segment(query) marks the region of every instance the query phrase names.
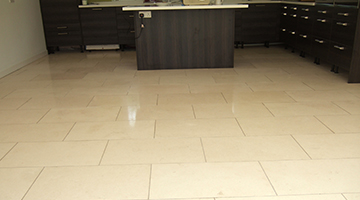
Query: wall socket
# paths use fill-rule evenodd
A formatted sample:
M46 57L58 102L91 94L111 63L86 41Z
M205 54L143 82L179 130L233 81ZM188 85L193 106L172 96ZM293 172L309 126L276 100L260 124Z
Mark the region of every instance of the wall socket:
M15 3L15 0L9 0L9 3Z
M152 18L152 16L151 11L139 11L139 19L140 17L141 19L140 14L144 14L144 18Z

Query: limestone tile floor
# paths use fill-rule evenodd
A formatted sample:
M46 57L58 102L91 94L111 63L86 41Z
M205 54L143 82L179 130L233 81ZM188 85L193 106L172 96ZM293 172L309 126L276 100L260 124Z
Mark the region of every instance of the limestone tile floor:
M185 200L360 200L360 84L348 84L346 71L339 74L331 73L328 64L315 65L310 57L302 58L280 46L268 47L247 47L235 50L235 64L233 69L204 69L136 71L136 51L97 51L81 53L75 50L65 49L42 58L7 76L0 79L0 200L11 200L168 200L172 199Z

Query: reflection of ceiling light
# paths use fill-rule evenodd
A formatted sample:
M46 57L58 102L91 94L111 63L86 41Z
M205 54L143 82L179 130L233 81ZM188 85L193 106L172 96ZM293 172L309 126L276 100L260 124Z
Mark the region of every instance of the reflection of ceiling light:
M128 120L133 121L131 120L136 120L137 111L137 107L135 106L129 106L128 109Z

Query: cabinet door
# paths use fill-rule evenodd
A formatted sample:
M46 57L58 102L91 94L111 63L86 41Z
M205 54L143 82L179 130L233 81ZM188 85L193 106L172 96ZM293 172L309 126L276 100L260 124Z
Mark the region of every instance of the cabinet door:
M328 59L329 51L329 49L330 41L326 39L314 36L312 42L312 48L311 53L316 57L322 59Z
M118 44L117 24L116 21L116 12L115 8L83 8L85 9L80 9L81 23L83 34L84 45L92 45L113 44Z
M349 70L350 68L352 53L353 49L351 46L343 45L345 44L340 44L335 42L331 42L330 44L329 57L329 62L344 69Z
M119 44L135 44L135 34L134 21L135 13L133 12L126 12L122 11L122 8L116 8L117 18L117 27Z

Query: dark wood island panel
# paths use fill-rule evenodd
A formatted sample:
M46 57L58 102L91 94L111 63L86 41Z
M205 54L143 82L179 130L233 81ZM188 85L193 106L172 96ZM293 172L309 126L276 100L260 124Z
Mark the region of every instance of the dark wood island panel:
M232 68L234 64L235 9L220 9L218 10L175 10L167 11L163 10L157 11L152 11L152 18L147 18L143 19L144 28L141 32L141 20L138 16L140 12L136 12L135 19L135 25L136 37L140 37L136 41L138 70L168 69L212 68Z

